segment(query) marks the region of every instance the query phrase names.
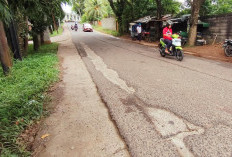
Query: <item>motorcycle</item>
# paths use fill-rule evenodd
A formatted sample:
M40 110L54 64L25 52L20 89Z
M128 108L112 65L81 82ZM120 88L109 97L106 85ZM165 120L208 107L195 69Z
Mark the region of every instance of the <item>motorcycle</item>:
M227 57L232 57L232 39L226 39L223 45L224 49L224 52Z
M181 43L181 39L180 39L178 34L174 34L173 36L172 34L172 45L170 49L170 53L166 53L165 50L167 46L165 43L163 38L160 39L159 49L160 53L161 56L164 57L167 55L170 56L175 56L178 61L182 61L184 56L184 54L182 50Z

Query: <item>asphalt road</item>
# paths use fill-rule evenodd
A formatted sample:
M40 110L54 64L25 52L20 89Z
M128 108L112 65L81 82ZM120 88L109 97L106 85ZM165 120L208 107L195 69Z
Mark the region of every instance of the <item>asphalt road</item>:
M178 62L173 57L162 58L156 48L141 45L125 40L106 35L96 32L82 32L81 27L77 32L71 31L73 41L96 85L102 100L108 108L113 121L118 129L120 135L124 140L128 147L130 154L135 157L162 156L189 156L232 157L232 151L232 64L195 57L186 54L183 62Z

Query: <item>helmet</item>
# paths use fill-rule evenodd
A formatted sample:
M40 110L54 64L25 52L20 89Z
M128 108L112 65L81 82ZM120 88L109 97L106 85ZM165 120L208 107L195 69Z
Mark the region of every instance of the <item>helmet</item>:
M166 25L167 27L171 25L172 27L173 23L173 22L169 20L166 22Z

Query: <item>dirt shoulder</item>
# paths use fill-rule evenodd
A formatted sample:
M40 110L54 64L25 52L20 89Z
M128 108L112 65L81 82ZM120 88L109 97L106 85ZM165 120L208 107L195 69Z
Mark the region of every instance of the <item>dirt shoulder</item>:
M189 47L183 49L186 51L192 53L192 55L200 57L203 57L208 59L217 60L228 62L231 62L232 64L232 57L226 57L224 53L224 49L222 48L222 44L218 43L220 44L210 45L201 46Z
M46 157L55 156L59 157L67 156L65 157L82 156L129 156L126 146L118 133L117 129L111 120L107 109L99 96L95 85L92 80L90 75L87 70L74 45L71 40L70 34L67 28L65 26L65 30L60 39L68 39L62 41L60 44L58 54L61 61L62 79L54 88L51 94L52 98L52 103L55 107L53 112L41 125L34 144L34 151L33 156Z
M199 57L201 57L209 59L221 61L228 62L232 63L232 57L229 57L225 56L224 51L224 49L222 47L222 43L216 43L218 44L210 45L200 46L188 47L184 47L184 49L183 49L185 54L193 55ZM159 42L152 42L140 41L142 42L136 41L132 41L129 35L125 35L120 37L122 39L123 39L143 45L155 47L158 47Z

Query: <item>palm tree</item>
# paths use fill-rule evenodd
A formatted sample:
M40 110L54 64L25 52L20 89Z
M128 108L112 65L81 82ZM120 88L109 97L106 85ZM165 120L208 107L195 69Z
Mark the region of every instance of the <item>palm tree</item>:
M101 20L104 16L107 16L107 9L105 3L105 1L101 0L86 0L85 4L85 8L84 10L87 16L87 20L88 18L90 21L94 21L98 20L97 21Z

